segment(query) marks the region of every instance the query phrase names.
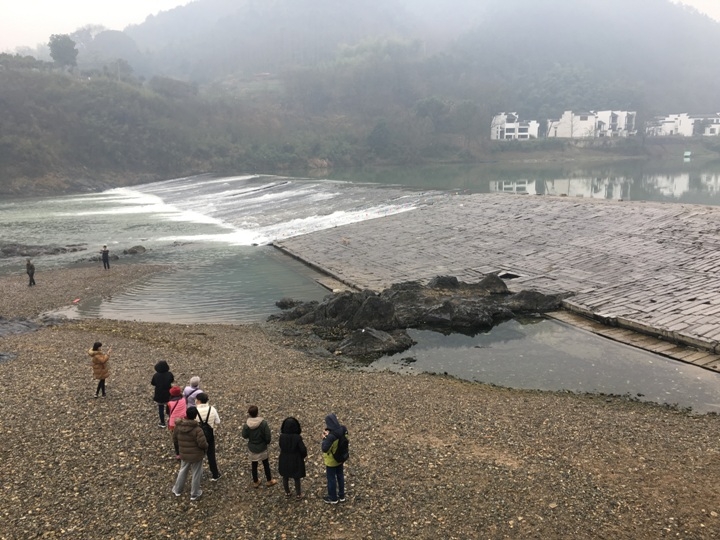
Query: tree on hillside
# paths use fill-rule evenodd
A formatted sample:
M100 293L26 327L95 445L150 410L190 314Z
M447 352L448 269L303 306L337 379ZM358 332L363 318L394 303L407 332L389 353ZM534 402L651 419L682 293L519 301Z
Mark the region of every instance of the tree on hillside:
M77 64L77 59L78 51L76 48L76 43L66 34L52 34L49 41L50 54L55 63L62 67L75 67Z

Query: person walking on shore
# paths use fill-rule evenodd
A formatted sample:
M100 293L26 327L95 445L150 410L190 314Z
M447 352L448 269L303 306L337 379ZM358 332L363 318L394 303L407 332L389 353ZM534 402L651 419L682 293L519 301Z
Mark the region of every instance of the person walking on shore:
M174 380L174 376L170 370L168 364L165 360L161 360L154 365L155 373L151 380L151 385L154 386L154 400L158 407L159 422L158 426L161 428L166 428L165 419L165 413L166 405L170 399L169 391Z
M107 247L107 245L103 245L102 249L101 250L101 256L103 264L103 266L105 270L109 270L110 268L109 255L109 250Z
M203 431L196 421L198 410L194 407L189 407L186 412L186 417L177 421L173 435L174 443L180 447L181 465L176 482L172 490L173 494L177 497L181 496L189 469L192 474L191 483L190 500L195 502L203 493L201 489L202 469L202 462L208 445Z
M196 399L198 414L197 420L203 429L208 445L206 454L212 477L210 481L216 481L220 478L221 474L218 469L216 459L215 431L220 423L220 419L215 407L209 405L209 398L206 393L202 392L196 395Z
M288 417L283 422L281 426L281 433L279 437L279 444L280 452L278 466L278 471L282 479L284 491L287 497L292 496L289 485L289 479L293 477L295 494L298 499L302 498L301 487L301 478L306 477L305 459L307 456L307 449L301 435L301 427L299 421L293 417Z
M30 261L32 260L28 258L26 261L26 272L29 278L29 286L35 286L36 284L34 279L35 267L33 263Z
M187 406L196 406L196 396L203 391L199 387L200 381L200 377L196 376L192 376L190 380L188 385L183 389L183 395L187 402Z
M106 397L106 388L105 386L106 380L109 376L109 369L108 362L112 348L109 348L106 353L100 350L102 345L102 342L95 342L88 353L91 358L93 374L94 379L98 380L96 391L94 397L97 399L101 391L103 397Z
M335 414L331 413L326 416L325 421L326 426L321 445L326 472L328 495L323 499L326 503L333 504L345 501L344 463L336 459L338 447L342 438L347 440L348 434L346 427L340 424Z
M257 406L251 405L248 410L249 417L243 426L241 436L248 441L248 447L251 464L251 471L254 487L257 488L261 485L258 475L258 462L262 461L267 486L274 486L278 481L272 478L269 462L268 446L271 441L271 432L268 424L266 420L258 416L259 411Z
M187 409L185 400L182 396L182 389L178 386L172 386L169 391L170 398L167 404L168 422L168 427L172 437L172 435L178 420L185 418ZM180 454L177 442L173 436L173 440L176 459L180 459Z

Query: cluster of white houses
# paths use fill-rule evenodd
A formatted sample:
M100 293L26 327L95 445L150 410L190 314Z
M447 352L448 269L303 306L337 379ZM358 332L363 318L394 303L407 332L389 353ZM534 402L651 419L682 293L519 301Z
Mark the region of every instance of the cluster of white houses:
M607 110L581 112L565 111L559 119L548 119L543 136L547 138L576 138L627 137L637 134L636 111L617 111ZM701 115L691 115L684 113L652 118L645 127L646 134L650 136L691 136L695 135L720 136L720 113ZM540 124L537 120L521 121L516 112L496 114L492 121L491 132L491 140L520 140L535 139L540 136Z

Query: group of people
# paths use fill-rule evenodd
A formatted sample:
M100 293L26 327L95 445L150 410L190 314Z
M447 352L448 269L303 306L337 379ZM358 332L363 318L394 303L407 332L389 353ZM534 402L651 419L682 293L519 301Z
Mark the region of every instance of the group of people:
M176 459L180 460L180 469L172 491L175 496L181 496L189 472L191 476L190 500L195 502L201 495L202 462L206 456L212 476L211 481L217 481L222 474L218 470L215 453L215 430L221 421L216 409L209 405L208 395L200 387L200 377L193 376L183 390L174 384L174 377L166 361L162 360L156 364L151 383L154 388L154 400L157 406L160 428L170 428ZM282 423L280 431L278 467L286 497L303 498L300 480L306 476L305 462L308 452L302 437L302 429L299 421L294 417L288 417ZM266 486L270 487L278 483L273 477L269 461L269 448L272 438L271 430L267 421L259 413L258 407L252 404L247 411L248 417L242 428L241 435L247 442L253 486L258 489L262 483L259 477L259 465L262 464ZM341 442L348 439L347 429L338 420L335 414L328 414L325 419L326 426L321 445L326 472L328 492L323 501L333 505L345 501L344 459L336 454ZM295 483L291 492L290 479Z
M26 273L29 279L29 286L35 286L36 284L34 277L35 271L35 267L30 258L26 258ZM109 271L110 267L110 259L109 250L105 244L100 251L104 269Z

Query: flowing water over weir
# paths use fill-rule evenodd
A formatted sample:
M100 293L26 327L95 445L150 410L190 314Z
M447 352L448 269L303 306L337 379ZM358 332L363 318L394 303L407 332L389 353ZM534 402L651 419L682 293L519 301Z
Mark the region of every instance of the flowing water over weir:
M35 258L38 275L48 268L63 266L96 257L103 243L124 262L169 263L177 270L142 281L123 294L101 301L81 301L66 312L72 317L98 317L144 321L241 323L262 320L278 310L273 303L283 297L318 301L329 292L317 283L321 276L307 266L280 253L268 243L337 227L413 211L454 198L456 192L438 188L441 184L453 185L452 179L418 183L423 189L416 189L407 181L397 185L256 175L219 178L206 176L177 179L99 193L36 199L0 201L0 241L36 245L79 245L82 251ZM479 336L442 336L419 332L414 334L419 345L404 354L378 361L371 369L394 369L405 372L445 372L465 379L525 388L558 389L628 395L650 401L690 407L699 412L720 411L720 376L620 345L557 322L542 319L529 323L511 322ZM23 272L24 259L0 257L0 273ZM149 251L139 256L124 256L121 251L136 245L142 245ZM382 251L383 237L394 233L386 231L364 241ZM492 181L470 191L488 191Z

